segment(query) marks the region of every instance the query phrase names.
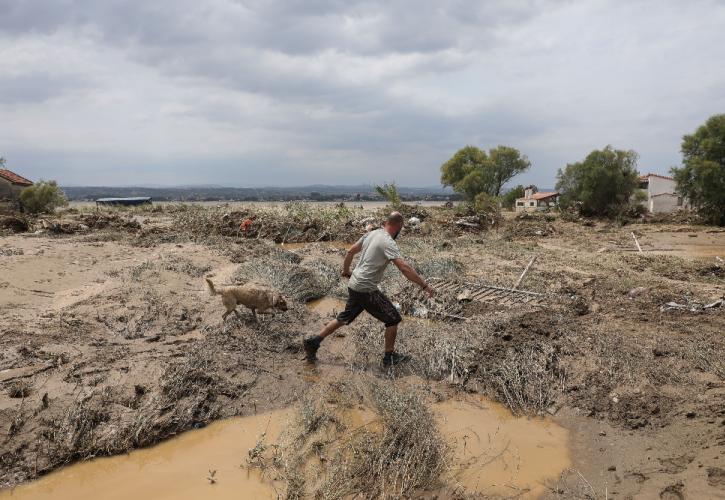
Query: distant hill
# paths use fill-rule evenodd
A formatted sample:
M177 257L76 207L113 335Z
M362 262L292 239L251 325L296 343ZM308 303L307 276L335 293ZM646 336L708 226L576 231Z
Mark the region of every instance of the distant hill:
M310 185L297 187L256 187L244 188L209 186L149 187L70 186L61 187L70 201L89 201L106 197L149 197L157 201L291 201L295 200L334 201L353 200L368 201L381 199L371 185ZM441 200L456 199L451 190L439 187L425 187L421 188L397 187L401 197L406 200Z

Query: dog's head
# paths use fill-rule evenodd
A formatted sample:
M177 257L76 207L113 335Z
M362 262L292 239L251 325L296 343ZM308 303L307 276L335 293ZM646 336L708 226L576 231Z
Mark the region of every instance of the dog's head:
M273 297L273 306L278 309L282 311L287 311L288 307L286 301L282 295L278 293L275 293Z

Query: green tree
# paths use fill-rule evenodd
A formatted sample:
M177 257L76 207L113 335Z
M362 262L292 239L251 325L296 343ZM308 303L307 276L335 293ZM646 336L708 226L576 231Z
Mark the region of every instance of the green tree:
M560 204L565 208L578 204L581 212L586 215L617 216L630 208L630 202L638 186L638 173L636 168L638 156L635 151L614 150L610 145L601 150L592 151L583 161L566 165L564 170L558 169L556 189L561 193Z
M35 214L45 212L53 212L56 208L67 205L67 200L64 194L55 181L47 181L41 180L31 186L24 188L20 194L20 202L24 209L31 213Z
M503 185L516 175L527 170L531 166L528 158L516 149L508 146L499 146L489 150L488 154L484 151L474 146L469 145L456 152L453 157L441 166L441 183L445 186L451 186L457 192L463 195L470 201L474 200L477 194L484 193L495 197L500 196Z
M514 208L516 199L521 198L525 196L525 189L523 185L519 185L509 190L502 198L502 203L503 207L510 209Z
M725 225L725 114L718 114L711 117L691 135L684 135L681 148L683 159L683 166L679 168L672 168L671 171L677 183L677 189L707 222L719 225Z
M398 209L402 204L397 188L394 182L388 184L387 183L382 186L376 185L375 189L393 208Z

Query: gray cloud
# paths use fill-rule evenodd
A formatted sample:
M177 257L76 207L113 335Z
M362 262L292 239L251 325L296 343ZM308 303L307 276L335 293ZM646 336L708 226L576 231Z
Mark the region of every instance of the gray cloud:
M337 183L392 180L411 185L436 184L439 165L459 147L472 143L486 148L501 144L515 145L530 157L534 167L525 180L551 187L556 169L606 144L639 150L643 169L665 171L678 161L679 140L710 115L725 110L725 69L712 62L724 60L725 46L720 28L725 22L725 5L716 1L579 2L534 0L478 2L459 1L223 0L96 1L92 0L0 0L0 154L29 176L53 177L68 183L123 183L121 170L141 183L167 184L211 181L225 185L324 182Z

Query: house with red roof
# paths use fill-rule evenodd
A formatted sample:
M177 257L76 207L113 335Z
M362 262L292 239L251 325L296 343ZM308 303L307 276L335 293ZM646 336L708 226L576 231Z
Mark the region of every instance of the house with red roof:
M535 186L529 186L525 188L525 197L516 199L515 212L524 212L543 211L558 206L559 192L537 192L537 191Z
M687 204L683 197L676 192L676 180L671 177L652 173L648 173L639 177L639 188L643 190L647 196L645 203L648 212L653 213L669 213L686 208Z
M34 185L32 181L4 168L0 168L0 202L8 202L15 203L18 201L20 192L23 188Z

